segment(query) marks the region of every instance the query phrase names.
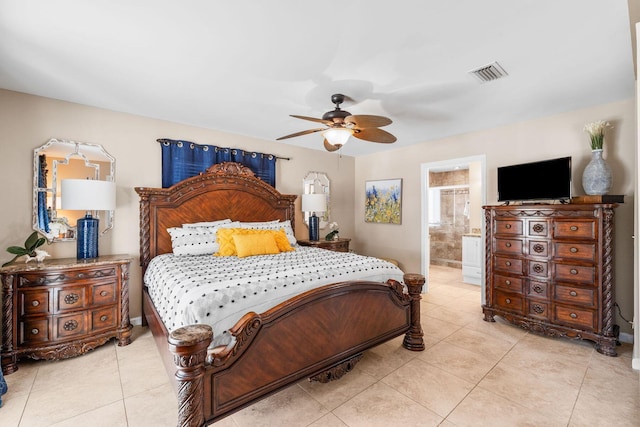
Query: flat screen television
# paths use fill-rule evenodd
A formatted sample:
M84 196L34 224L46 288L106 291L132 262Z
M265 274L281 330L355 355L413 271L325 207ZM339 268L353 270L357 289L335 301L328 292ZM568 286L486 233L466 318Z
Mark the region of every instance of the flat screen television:
M498 194L498 201L503 202L546 200L560 200L571 199L571 157L564 157L541 161L498 167L497 172Z

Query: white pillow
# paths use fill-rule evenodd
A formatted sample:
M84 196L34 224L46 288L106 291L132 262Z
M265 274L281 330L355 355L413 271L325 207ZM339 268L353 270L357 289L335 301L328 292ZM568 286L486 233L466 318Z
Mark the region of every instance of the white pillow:
M181 225L185 228L202 227L212 227L219 226L219 225L231 223L233 221L230 219L225 219L221 220L208 222L189 223Z
M291 224L290 220L286 220L281 222L275 221L260 223L240 223L241 228L251 229L270 230L276 230L284 229L286 235L288 240L291 245L295 245L297 242Z
M216 233L219 228L230 228L239 227L239 222L228 222L230 223L221 224L215 227L188 227L180 228L176 227L167 229L171 237L173 253L177 255L210 255L219 251L219 245L216 239Z

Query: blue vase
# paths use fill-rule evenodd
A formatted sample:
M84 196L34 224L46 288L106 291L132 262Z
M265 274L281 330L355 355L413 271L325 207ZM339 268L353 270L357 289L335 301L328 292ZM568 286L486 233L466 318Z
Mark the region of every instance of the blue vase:
M586 167L583 173L582 180L583 189L587 195L602 195L606 194L610 191L612 184L612 174L610 168L602 157L602 149L592 150L592 158Z

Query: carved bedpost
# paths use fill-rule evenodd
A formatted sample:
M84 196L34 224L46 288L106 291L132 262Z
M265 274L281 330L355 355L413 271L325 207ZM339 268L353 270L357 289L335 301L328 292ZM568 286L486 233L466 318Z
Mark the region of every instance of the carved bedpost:
M213 332L211 326L199 324L179 328L170 333L168 340L170 350L173 354L177 370L175 376L178 383L178 427L199 427L204 425L204 402L203 379L205 372L205 362L207 354L207 349L213 338Z
M423 351L425 348L423 337L424 336L420 321L420 306L421 292L426 278L420 274L404 274L404 281L407 286L410 298L411 322L411 326L409 330L406 334L403 342L403 346L408 349L414 351Z
M132 326L130 322L129 303L129 288L128 284L129 278L129 269L130 265L128 262L119 265L120 269L120 278L122 285L121 295L120 299L121 303L121 323L118 332L118 346L125 346L131 343Z

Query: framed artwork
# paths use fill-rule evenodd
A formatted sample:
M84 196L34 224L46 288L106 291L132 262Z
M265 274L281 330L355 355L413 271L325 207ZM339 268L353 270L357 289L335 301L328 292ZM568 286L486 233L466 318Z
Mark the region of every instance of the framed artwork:
M384 180L366 181L365 186L365 222L376 223L401 224L402 179L388 179Z

